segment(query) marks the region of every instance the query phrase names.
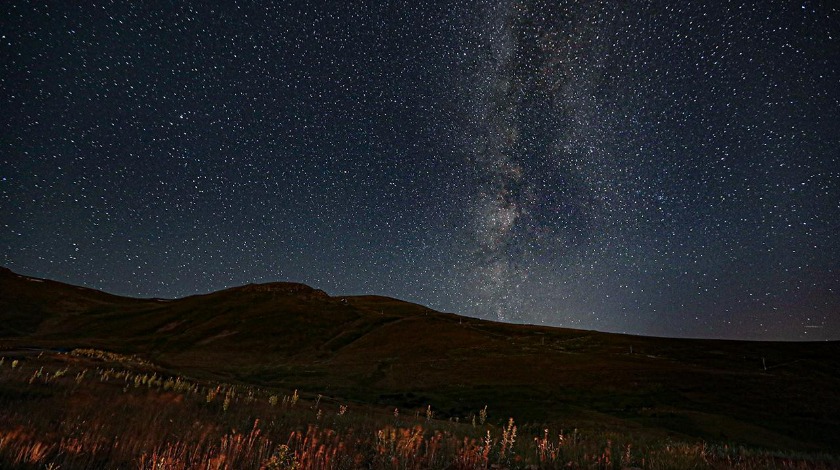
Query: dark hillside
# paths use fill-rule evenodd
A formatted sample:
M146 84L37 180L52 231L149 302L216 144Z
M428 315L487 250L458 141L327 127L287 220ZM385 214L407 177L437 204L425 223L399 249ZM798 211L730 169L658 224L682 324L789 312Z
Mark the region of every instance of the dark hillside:
M840 343L774 343L650 338L557 328L503 324L437 312L416 304L378 296L333 297L302 284L278 283L245 286L176 300L131 299L50 281L33 279L4 270L0 274L0 347L11 349L22 347L68 348L91 347L140 355L167 369L193 377L272 387L295 388L361 402L420 408L432 403L442 415L461 418L488 404L498 421L512 415L532 423L553 422L595 427L607 425L640 432L678 436L772 448L840 452Z

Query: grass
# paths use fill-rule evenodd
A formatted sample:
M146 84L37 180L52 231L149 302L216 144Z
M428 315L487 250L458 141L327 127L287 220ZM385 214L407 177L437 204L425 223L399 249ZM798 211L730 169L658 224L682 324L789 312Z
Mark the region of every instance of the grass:
M816 469L838 468L839 462L826 455L789 454L694 441L681 441L605 427L549 427L537 422L518 422L515 418L495 416L493 406L478 407L461 416L440 417L433 402L411 409L371 406L298 391L192 379L163 372L159 366L138 357L88 349L69 352L8 352L0 360L0 468L45 469L332 469L349 468L391 469L568 468L591 469L787 468Z
M234 465L315 468L328 457L333 467L400 468L552 467L625 468L830 468L832 460L820 456L840 454L840 342L784 343L647 338L568 329L503 324L436 312L416 304L375 296L332 297L302 285L278 283L243 287L170 301L126 298L51 281L27 278L0 268L0 356L0 463L0 467L127 468L194 466L236 468ZM511 445L509 418L515 418L516 434Z

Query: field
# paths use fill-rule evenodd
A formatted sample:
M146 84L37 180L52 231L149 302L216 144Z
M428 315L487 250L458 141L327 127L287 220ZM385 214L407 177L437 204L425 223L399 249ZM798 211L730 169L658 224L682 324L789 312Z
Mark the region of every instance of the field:
M716 468L837 468L840 449L840 348L837 343L759 343L634 337L576 330L499 324L437 312L418 305L380 297L334 297L295 283L249 286L179 300L129 299L50 281L27 278L4 270L0 278L0 468Z
M334 398L231 384L200 382L177 376L169 376L144 360L93 350L77 350L69 353L10 351L0 360L0 377L3 385L0 406L0 463L5 468L125 468L154 469L227 468L383 468L833 468L830 456L776 453L643 437L609 430L554 429L529 423L519 426L512 417L496 426L493 411L485 407L460 418L437 419L433 407L400 410L346 403Z

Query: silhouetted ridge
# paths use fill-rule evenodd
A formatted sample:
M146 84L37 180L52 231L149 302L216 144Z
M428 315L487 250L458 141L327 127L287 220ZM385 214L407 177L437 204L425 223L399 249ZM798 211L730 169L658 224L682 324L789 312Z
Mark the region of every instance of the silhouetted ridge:
M530 422L601 422L706 440L725 440L761 447L840 452L837 428L840 421L840 342L784 343L654 338L529 325L505 324L438 312L417 304L378 295L329 295L302 283L278 282L248 285L174 300L134 299L44 279L25 277L0 268L0 350L93 348L142 356L166 369L202 378L304 391L409 410L436 406L442 415L466 416L488 405L498 423L513 415ZM0 382L0 395L10 392Z
M300 294L326 298L329 297L327 293L321 290L313 288L307 285L301 283L285 282L271 282L273 283L253 284L249 284L239 287L233 288L232 290L243 292L265 292L300 295Z

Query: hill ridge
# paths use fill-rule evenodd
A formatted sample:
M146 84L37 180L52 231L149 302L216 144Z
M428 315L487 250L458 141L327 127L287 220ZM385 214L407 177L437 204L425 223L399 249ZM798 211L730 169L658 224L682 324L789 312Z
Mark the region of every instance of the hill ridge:
M199 378L290 389L409 409L434 405L441 416L464 416L489 404L501 416L516 416L521 420L611 424L709 440L727 439L756 446L840 452L840 399L840 342L798 343L656 338L531 325L513 325L438 312L421 305L381 296L332 296L304 284L280 282L248 285L169 301L123 297L53 281L33 282L6 269L0 272L0 350L30 347L58 349L93 348L137 355L168 370Z

